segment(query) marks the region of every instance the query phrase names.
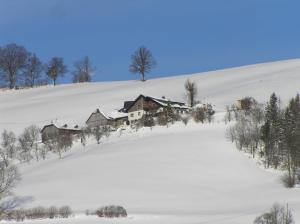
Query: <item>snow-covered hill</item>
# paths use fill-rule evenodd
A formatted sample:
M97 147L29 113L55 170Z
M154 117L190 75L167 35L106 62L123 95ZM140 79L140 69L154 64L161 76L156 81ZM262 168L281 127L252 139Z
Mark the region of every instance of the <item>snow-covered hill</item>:
M78 144L60 160L55 155L43 162L21 165L23 180L16 190L17 194L24 196L34 196L35 200L27 206L40 205L69 205L77 212L82 212L86 209L94 209L102 205L119 204L127 208L130 217L126 219L100 222L98 219L82 217L74 220L64 221L63 223L196 223L212 223L229 224L251 223L256 216L267 210L275 202L288 203L294 210L296 220L300 221L300 189L285 189L279 181L280 174L263 169L241 152L237 151L233 145L224 138L225 127L221 119L222 114L218 113L214 124L197 124L191 123L186 126L180 123L170 127L155 127L152 131L146 128L137 132L129 131L120 136L116 133L98 145L92 139L85 149ZM149 80L143 83L138 81L95 83L36 88L31 90L9 91L0 92L0 121L1 129L5 128L20 132L25 127L31 124L41 125L55 119L82 123L97 106L106 112L122 107L123 100L131 100L141 93L157 96L166 96L176 100L184 100L183 84L188 77L198 83L200 99L214 104L219 112L223 110L225 106L244 96L252 96L261 101L266 101L271 93L275 91L284 102L298 92L300 80L300 60L290 60L249 66L205 73ZM55 223L60 222L47 220L43 223Z
M211 102L220 110L224 110L225 105L232 104L236 100L244 96L252 96L261 101L265 101L274 90L284 100L288 99L299 91L300 69L300 59L261 64L210 72L149 80L145 82L135 81L112 82L62 85L54 87L50 86L33 89L13 91L8 91L0 92L0 129L4 128L20 132L25 127L34 123L42 126L52 120L68 121L84 123L90 114L98 107L103 111L110 112L114 109L120 109L123 105L123 101L135 99L138 95L142 93L159 97L164 96L171 98L175 100L184 101L184 83L187 78L197 82L199 90L199 99L203 101Z

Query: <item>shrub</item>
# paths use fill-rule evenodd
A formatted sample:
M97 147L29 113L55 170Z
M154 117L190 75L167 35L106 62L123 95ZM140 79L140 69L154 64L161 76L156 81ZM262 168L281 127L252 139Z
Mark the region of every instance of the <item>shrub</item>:
M265 213L258 217L254 220L254 224L293 224L294 222L293 217L291 211L288 207L288 205L285 207L277 203L275 203L269 212Z
M183 116L182 115L181 120L185 126L188 124L190 118L187 116Z
M26 217L28 217L30 219L41 219L46 218L47 211L46 210L44 207L39 206L37 207L36 207L26 211Z
M166 117L164 113L160 113L158 117L157 118L158 125L162 126L166 126L168 123L167 117Z
M207 114L206 113L205 108L201 107L202 108L197 108L193 114L194 121L198 123L199 122L204 123L205 119L207 118Z
M96 212L96 213L98 216L99 217L106 217L110 218L119 217L127 217L127 213L125 209L121 206L115 206L111 205L113 206L107 206L99 208Z
M67 218L72 215L72 211L70 207L68 206L64 206L60 208L59 209L59 216L62 218Z
M53 206L51 206L48 210L48 217L51 219L58 217L58 211L57 207Z
M57 207L53 206L49 208L39 206L34 208L25 210L20 209L7 211L8 212L2 212L0 215L0 220L6 220L23 221L25 218L33 220L34 219L44 219L49 218L51 219L59 217L62 218L67 218L72 215L72 212L70 207L69 206L65 206L61 207L58 211Z
M284 186L288 188L290 188L294 187L295 183L295 178L294 178L287 173L285 173L281 178L281 180Z
M154 119L152 115L148 115L150 116L145 116L144 118L144 122L143 122L145 127L151 127L155 126L155 124Z

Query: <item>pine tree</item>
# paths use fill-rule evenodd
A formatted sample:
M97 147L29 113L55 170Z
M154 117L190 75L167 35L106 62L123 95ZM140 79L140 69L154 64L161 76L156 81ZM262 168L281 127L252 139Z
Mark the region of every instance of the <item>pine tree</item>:
M271 165L273 165L276 169L279 164L279 157L278 159L279 151L278 153L279 148L278 146L279 140L280 118L280 113L277 96L276 96L274 92L270 97L269 103L267 105L265 109L265 123L262 128L262 139L264 143L264 148L266 160L266 166L268 167Z

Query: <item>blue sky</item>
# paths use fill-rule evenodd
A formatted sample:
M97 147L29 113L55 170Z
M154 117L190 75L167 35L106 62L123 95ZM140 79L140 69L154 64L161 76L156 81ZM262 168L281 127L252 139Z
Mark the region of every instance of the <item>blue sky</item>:
M74 61L86 55L90 57L97 69L93 81L122 80L135 79L139 77L128 72L130 56L141 44L148 47L152 52L157 62L157 68L149 74L147 78L199 72L262 62L300 57L300 0L294 0L48 0L0 0L0 46L13 42L23 45L30 51L34 52L45 62L54 56L59 56L64 58L70 70ZM66 82L71 79L70 75L61 81Z

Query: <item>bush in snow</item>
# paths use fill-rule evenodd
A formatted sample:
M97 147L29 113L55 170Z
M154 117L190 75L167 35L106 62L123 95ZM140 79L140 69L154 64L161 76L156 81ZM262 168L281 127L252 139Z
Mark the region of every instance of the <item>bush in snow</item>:
M59 209L59 216L62 218L67 218L72 215L72 211L70 207L68 206L64 206L60 208Z
M4 213L0 213L0 220L8 220L23 221L25 218L33 220L34 219L44 219L51 218L49 219L58 218L67 218L71 216L72 214L71 208L68 206L64 206L59 209L56 208L58 207L52 206L48 208L47 208L40 206L31 209L23 210L24 209L11 210Z
M17 210L13 210L5 212L6 213L1 213L0 217L0 221L1 220L13 221L11 220L19 221L24 221L24 220L26 217L26 211L25 211L21 209Z
M145 127L151 127L155 126L155 122L153 116L151 115L147 115L149 116L144 116L143 119L143 123Z
M99 208L96 212L96 213L98 216L99 217L106 217L110 218L119 217L127 217L127 213L125 209L121 206L115 206L111 205L113 206L107 206Z
M47 209L41 206L37 206L39 207L36 207L26 211L26 218L31 219L43 219L47 217Z
M187 125L190 119L190 117L188 116L181 116L181 120L185 126Z
M288 205L285 207L277 203L275 203L269 212L265 213L258 217L254 220L254 224L292 224L294 223L293 216L291 211L288 207Z
M58 211L57 207L53 206L51 206L48 210L47 214L48 212L48 217L51 219L58 217Z
M207 117L206 113L205 108L201 107L200 108L196 108L196 109L193 114L193 117L195 122L199 122L204 123L204 122Z
M97 142L97 144L100 144L100 141L103 135L103 133L100 126L96 126L93 130L92 133Z
M290 188L294 187L295 183L295 177L292 175L287 174L289 173L285 173L283 176L282 174L281 181L285 187Z
M168 124L168 120L166 115L164 114L166 113L160 113L157 118L158 125L162 126L166 126Z

